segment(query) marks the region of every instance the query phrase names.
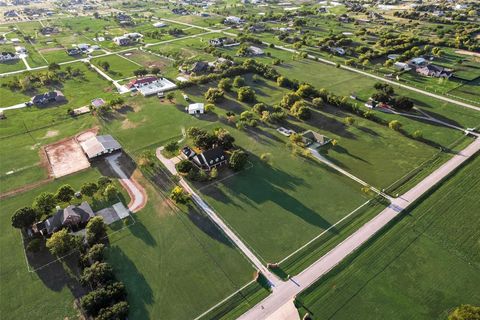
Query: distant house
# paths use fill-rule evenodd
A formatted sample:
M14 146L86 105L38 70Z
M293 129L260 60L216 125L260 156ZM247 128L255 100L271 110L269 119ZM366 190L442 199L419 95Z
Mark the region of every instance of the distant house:
M91 218L95 216L94 212L88 203L84 201L78 206L70 205L64 209L59 208L55 214L49 218L45 220L38 223L34 224L32 228L34 232L42 234L44 236L48 236L59 230L64 228L77 229L85 226Z
M311 130L308 130L302 134L302 139L305 146L312 148L317 148L325 145L331 142L331 139L323 135Z
M420 67L416 68L416 72L422 75L432 77L442 78L446 78L447 79L451 77L453 73L452 70L439 66L431 64L429 64L422 67Z
M224 151L220 146L215 148L211 149L195 155L192 159L192 162L199 168L203 170L209 171L214 168L227 164L227 157Z
M363 105L366 105L364 106L370 109L374 109L378 104L379 103L371 98L369 98L367 102Z
M409 64L402 62L396 62L392 65L397 69L399 70L403 70L407 71L411 70L411 66L410 68Z
M25 47L21 46L15 46L14 48L17 54L25 54L27 53L27 49Z
M103 155L112 153L116 151L121 150L121 145L110 135L104 135L100 136L95 136L87 140L80 143L80 145L88 158L90 160L97 158Z
M176 85L172 82L165 78L158 78L154 76L148 76L146 77L133 79L125 86L132 91L136 90L144 96L148 96L162 92L174 89L176 88Z
M255 56L263 55L264 53L264 52L261 48L253 46L249 46L251 47L248 47L248 52L249 50L250 55Z
M162 28L167 26L167 24L162 22L157 22L152 25L157 28Z
M44 27L40 29L40 32L44 35L49 35L54 34L59 32L58 28L54 27L46 26L48 27Z
M248 29L249 32L255 33L259 32L263 32L267 29L266 28L264 24L257 24L250 26Z
M188 114L203 114L205 111L204 104L202 103L193 103L195 104L191 104L187 107L186 108L186 112L187 110Z
M345 55L345 50L343 48L339 47L331 47L330 50L332 53L340 55Z
M130 33L126 34L122 35L124 36L120 36L113 38L114 43L121 46L129 45L135 42L138 42L142 37L143 39L143 35L139 33Z
M229 16L224 19L224 24L226 24L237 25L245 22L244 20L238 17L234 16Z
M425 58L421 57L411 59L408 63L410 63L408 64L414 67L419 66L425 65L427 62L427 60Z
M0 62L9 61L13 60L20 59L19 55L15 53L9 52L0 52Z
M158 80L158 78L154 76L147 76L145 77L132 79L126 86L129 89L136 89L142 86L150 84Z
M58 90L54 90L49 92L33 96L30 102L35 105L39 106L43 106L53 102L62 102L66 101L66 99L62 92Z
M90 49L90 45L89 44L81 43L82 44L77 44L77 48L83 52L86 52Z
M235 42L232 38L224 37L220 37L218 38L210 39L209 42L210 45L216 47L225 46L223 45L231 44Z
M124 25L132 25L133 23L133 22L132 18L128 15L124 13L121 12L116 15L116 20L119 24Z
M83 53L82 50L81 50L77 48L68 48L66 51L69 56L74 56L81 55Z
M104 105L105 105L105 101L101 98L96 98L91 101L91 106L95 108L98 108Z

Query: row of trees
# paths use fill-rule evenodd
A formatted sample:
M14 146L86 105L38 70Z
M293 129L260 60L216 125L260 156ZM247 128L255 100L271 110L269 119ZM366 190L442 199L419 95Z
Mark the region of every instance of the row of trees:
M37 196L31 206L27 206L16 210L11 219L12 226L16 228L27 228L43 217L49 215L57 205L61 204L70 203L75 196L81 197L83 195L90 197L99 196L103 197L106 200L111 200L117 197L118 191L117 189L110 179L106 177L100 177L97 182L88 182L83 185L82 186L79 194L68 184L59 187L56 193L44 192Z

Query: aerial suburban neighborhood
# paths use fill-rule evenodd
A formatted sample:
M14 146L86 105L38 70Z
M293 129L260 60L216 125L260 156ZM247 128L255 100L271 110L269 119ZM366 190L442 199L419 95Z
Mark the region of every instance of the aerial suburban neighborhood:
M171 320L332 320L411 319L480 320L480 57L480 1L472 0L108 0L0 0L0 252L0 319Z

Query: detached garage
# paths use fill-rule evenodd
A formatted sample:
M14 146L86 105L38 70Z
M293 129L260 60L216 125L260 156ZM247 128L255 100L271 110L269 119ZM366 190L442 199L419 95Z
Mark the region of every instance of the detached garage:
M85 141L80 143L81 146L84 152L90 160L98 157L105 154L109 154L119 150L121 150L121 145L110 135L103 135L99 136L95 136Z

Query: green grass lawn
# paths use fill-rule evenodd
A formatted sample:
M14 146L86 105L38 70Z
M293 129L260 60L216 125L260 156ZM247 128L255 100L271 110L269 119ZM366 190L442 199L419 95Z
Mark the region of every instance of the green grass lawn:
M9 61L0 63L0 73L10 72L15 71L26 69L25 65L21 59L17 59L15 60Z
M72 292L69 287L73 282L62 265L56 264L51 267L35 273L28 272L23 250L22 240L20 232L12 227L10 221L12 213L17 209L30 204L37 195L44 191L54 192L60 186L67 183L78 189L86 181L96 181L100 175L98 171L92 169L77 175L70 176L59 179L49 184L14 197L2 200L0 222L0 252L8 252L8 258L0 260L0 272L2 276L2 284L0 288L0 307L2 319L23 319L31 317L44 317L47 313L51 318L61 319L68 317L74 317L77 313L74 309Z
M106 73L108 73L113 79L117 80L125 78L134 76L133 71L140 69L141 67L134 63L128 60L117 55L110 55L104 57L96 58L91 60L93 64L95 64L98 68L100 62L108 62L110 66Z
M148 184L149 201L147 207L133 217L137 221L127 229L110 235L110 246L107 252L107 259L113 266L117 277L126 284L131 311L129 319L143 319L155 316L172 319L192 319L252 280L254 270L247 261L207 218L194 209L174 210L163 195L142 179L142 184ZM91 169L81 173L56 180L52 183L2 201L0 248L3 252L9 252L9 259L2 259L0 266L3 281L0 291L0 305L3 319L22 319L30 317L42 317L45 313L54 318L73 318L76 314L73 302L76 284L61 265L56 264L32 273L27 272L20 233L10 226L10 217L15 210L32 202L35 196L44 191L54 192L59 186L67 183L78 189L86 181L95 181L101 175L97 170Z
M339 174L330 171L314 160L307 160L291 154L284 141L275 131L262 128L249 133L241 132L235 129L229 129L236 139L236 144L251 152L250 162L252 166L235 176L201 189L202 196L266 262L277 262L326 229L367 200L360 190L360 186ZM271 160L270 164L265 163L259 159L260 154L268 153Z
M480 284L480 249L478 241L480 225L475 215L478 211L478 194L480 190L480 158L477 157L439 187L428 197L417 204L367 245L313 286L300 295L299 300L304 307L301 312L307 311L316 319L383 319L387 318L404 319L445 319L449 311L460 304L477 304L480 298L478 288Z
M111 237L112 245L108 252L108 260L114 267L116 275L126 284L130 306L129 319L145 319L155 317L170 319L193 319L253 279L253 269L240 253L206 216L192 208L189 213L177 210L172 210L162 194L149 188L149 201L145 209L135 216L136 222L128 231L116 237Z

